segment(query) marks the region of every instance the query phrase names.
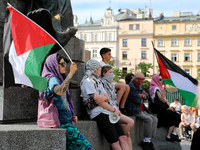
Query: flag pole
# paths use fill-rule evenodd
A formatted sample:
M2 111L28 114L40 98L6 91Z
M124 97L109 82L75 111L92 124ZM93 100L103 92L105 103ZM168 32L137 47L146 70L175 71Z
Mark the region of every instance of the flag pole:
M43 28L35 22L26 16L18 10L11 5L12 4L7 3L7 5L11 7L16 11L31 21L38 26L48 34L52 39L56 41L56 42L64 52L66 54L72 64L72 60L68 54L58 41L51 35Z
M152 43L153 48L155 56L156 56L157 61L158 63L158 59L156 54L154 45L153 41L151 41Z

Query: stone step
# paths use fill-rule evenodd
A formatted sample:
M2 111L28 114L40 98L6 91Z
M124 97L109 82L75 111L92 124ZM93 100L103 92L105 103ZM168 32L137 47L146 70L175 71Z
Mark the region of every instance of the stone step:
M12 149L19 150L57 150L64 150L66 145L66 140L65 131L64 129L44 128L39 128L35 122L33 123L28 123L8 124L4 124L0 125L0 149L5 150L3 149L12 150ZM80 120L75 125L80 132L85 136L92 145L92 149L97 150L110 150L110 146L107 142L104 136L100 133L96 122L91 120L87 121ZM156 137L152 139L156 150L181 150L180 143L176 142L169 142L165 140L167 133L168 129L162 127L157 129ZM132 145L134 150L143 150L139 145L143 138L144 132L144 128L143 123L139 120L132 116L130 118L134 119L135 123L134 127L130 131L132 141Z

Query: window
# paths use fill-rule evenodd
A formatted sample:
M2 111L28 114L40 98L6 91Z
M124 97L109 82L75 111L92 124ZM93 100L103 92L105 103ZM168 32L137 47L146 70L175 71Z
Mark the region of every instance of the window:
M133 28L134 30L133 25L129 25L129 30L133 30Z
M136 30L139 30L140 29L140 25L138 24L136 24Z
M177 38L172 38L171 45L172 46L177 46Z
M146 38L142 38L142 46L146 46Z
M171 54L171 60L173 61L177 61L177 54Z
M200 53L198 53L198 61L200 61Z
M158 39L158 46L164 46L164 40L162 39Z
M83 40L83 34L81 34L80 37L81 40Z
M123 39L123 47L127 47L127 39Z
M172 30L176 30L176 25L172 25Z
M93 43L94 39L94 34L91 34L91 40Z
M198 44L200 47L200 36L198 39Z
M110 33L109 36L109 41L112 41L112 33Z
M87 35L85 35L84 40L87 41Z
M98 34L96 34L96 39L94 40L98 41Z
M127 73L127 68L122 68L123 72L123 73Z
M127 59L127 51L123 51L122 54L122 59Z
M110 19L108 19L108 25L110 25Z
M190 53L185 53L185 55L183 56L185 56L184 60L186 61L190 61Z
M97 57L97 50L92 50L92 56L93 58Z
M191 45L190 38L185 38L185 46Z
M105 33L105 41L108 41L108 35L109 34Z
M185 69L185 72L190 75L190 69Z
M141 59L146 59L147 58L146 55L146 51L141 51Z

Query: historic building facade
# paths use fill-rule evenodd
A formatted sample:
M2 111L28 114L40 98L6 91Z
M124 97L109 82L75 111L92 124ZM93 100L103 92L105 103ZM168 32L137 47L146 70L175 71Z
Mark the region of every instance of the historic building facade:
M153 18L151 18L152 14L152 12L150 9L146 9L146 13L142 13L144 12L143 10L139 10L143 12L141 13L138 12L134 14L138 14L131 18L118 21L118 25L119 27L118 31L119 49L119 68L124 72L128 72L132 69L136 71L135 69L137 65L144 62L147 63L152 63L153 65L153 51L151 42L153 39ZM150 69L151 74L153 73L153 69ZM133 10L135 11L139 9L137 9Z
M189 13L174 12L174 16L172 17L164 17L162 13L159 17L154 20L154 43L156 48L164 55L184 70L189 74L195 78L200 74L198 70L200 67L200 18L200 14L196 15L191 14L193 13L187 12ZM159 68L156 62L155 69L157 73L159 72Z
M106 47L111 49L112 60L111 61L115 64L113 65L118 66L118 41L117 36L118 38L118 29L117 20L119 20L132 16L129 14L129 10L119 10L119 13L116 15L114 15L112 8L108 8L105 13L104 17L101 20L93 21L91 17L89 22L86 20L85 24L79 25L75 20L75 27L79 29L76 35L79 38L85 41L85 50L87 50L91 51L91 57L92 59L96 59L97 61L101 61L101 57L99 53L101 48Z
M112 58L111 62L112 61L116 67L119 67L119 59L121 52L119 52L119 38L118 32L119 34L119 28L118 21L122 20L127 19L135 18L140 19L151 16L152 14L153 13L149 9L145 9L145 11L142 9L135 9L132 11L128 9L119 9L117 15L114 15L112 8L108 8L105 13L104 17L99 20L95 21L93 21L91 17L89 22L86 20L85 24L79 25L78 25L77 21L77 17L76 17L74 26L79 29L76 35L76 36L81 39L85 41L85 49L91 51L91 58L96 60L101 61L101 57L99 53L100 49L104 47L107 47L111 49Z

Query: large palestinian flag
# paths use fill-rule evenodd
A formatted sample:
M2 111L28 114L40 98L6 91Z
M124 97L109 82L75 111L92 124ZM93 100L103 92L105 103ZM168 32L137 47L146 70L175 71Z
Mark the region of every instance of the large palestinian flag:
M5 19L4 30L3 42L4 62L4 87L8 87L15 84L23 84L34 88L42 92L46 89L47 85L47 79L40 76L41 66L47 54L51 49L56 42L50 35L35 23L27 17L21 13L11 6L8 6L6 20Z
M155 52L156 53L161 75L164 83L171 85L177 88L181 95L186 105L195 107L200 108L198 105L199 95L198 81L192 77L184 71L178 66L171 61L154 48Z

